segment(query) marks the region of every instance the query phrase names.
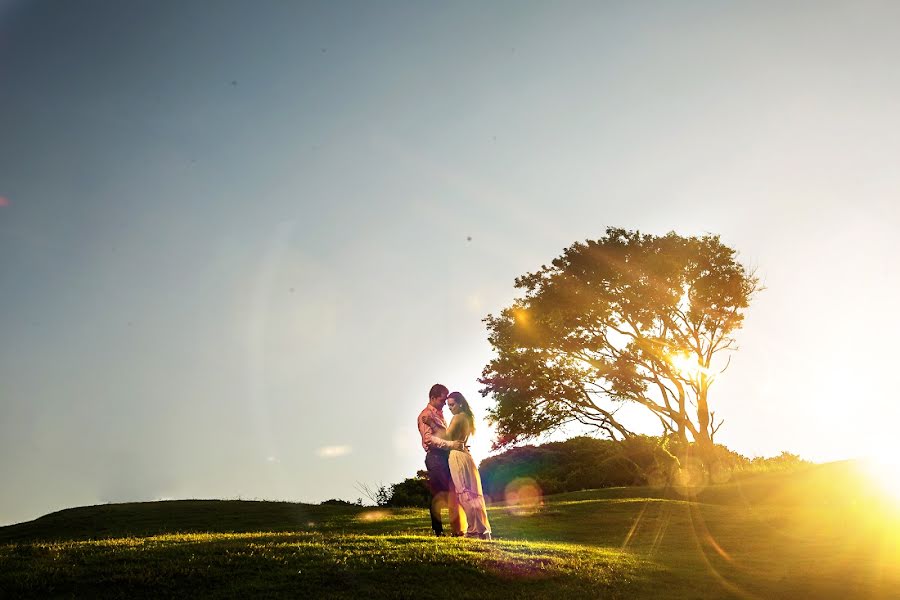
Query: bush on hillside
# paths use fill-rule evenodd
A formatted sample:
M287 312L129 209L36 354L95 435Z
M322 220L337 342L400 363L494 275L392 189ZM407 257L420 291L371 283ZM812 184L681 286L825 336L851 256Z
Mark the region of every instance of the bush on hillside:
M332 498L324 501L320 503L320 505L327 506L350 506L354 507L359 506L363 503L359 500L355 503L340 499L336 499Z
M756 457L750 460L745 470L752 472L775 472L792 471L804 466L812 464L811 462L803 459L799 456L785 451L783 451L778 456L772 457Z
M549 494L586 489L645 484L649 478L668 479L677 461L667 448L656 438L641 436L622 442L581 436L562 442L554 442L538 446L522 446L484 460L480 467L485 493L493 500L503 499L507 486L518 478L533 479L544 494Z
M390 507L430 507L431 497L427 481L427 473L423 470L418 470L415 477L406 479L390 486L388 497L383 505Z
M480 468L485 494L493 501L503 500L507 487L517 479L526 478L533 480L544 494L551 494L597 488L639 485L663 486L676 485L697 485L726 482L737 472L768 470L790 470L809 463L792 454L786 453L774 458L751 460L718 444L714 448L714 460L704 467L696 456L695 444L683 444L672 438L648 436L636 436L620 442L581 436L564 441L534 446L517 447L482 461Z
M429 507L431 500L426 471L418 470L416 476L391 485L378 485L373 488L366 484L357 484L357 488L376 506L387 507Z

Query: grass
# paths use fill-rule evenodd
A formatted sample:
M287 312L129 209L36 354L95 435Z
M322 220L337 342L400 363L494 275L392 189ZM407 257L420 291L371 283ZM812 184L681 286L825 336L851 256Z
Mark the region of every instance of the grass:
M440 598L599 598L893 598L900 587L900 521L895 510L851 464L831 464L796 474L761 475L684 494L656 488L620 488L556 495L533 507L494 506L488 510L498 541L489 541L429 537L427 512L416 509L380 509L267 502L193 500L96 506L61 511L27 523L0 528L0 597L237 597L420 598L424 595Z

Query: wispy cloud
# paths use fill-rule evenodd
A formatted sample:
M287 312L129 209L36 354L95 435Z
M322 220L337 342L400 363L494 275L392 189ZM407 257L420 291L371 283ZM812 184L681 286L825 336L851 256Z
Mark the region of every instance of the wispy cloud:
M352 453L352 447L347 445L338 445L336 446L323 446L317 450L317 456L324 458L333 458L343 456Z

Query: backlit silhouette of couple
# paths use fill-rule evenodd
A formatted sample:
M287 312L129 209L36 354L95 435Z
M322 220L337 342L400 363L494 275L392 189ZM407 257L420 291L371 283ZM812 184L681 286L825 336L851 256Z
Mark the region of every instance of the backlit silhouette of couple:
M443 506L449 507L451 535L491 539L491 530L486 511L480 475L466 445L468 439L474 432L474 416L464 396L458 392L450 393L444 385L436 384L429 390L429 403L418 416L418 428L426 454L425 463L432 497L430 511L433 532L438 536L443 535L441 512ZM448 427L442 414L446 404L453 416ZM461 513L464 513L467 528L464 533Z

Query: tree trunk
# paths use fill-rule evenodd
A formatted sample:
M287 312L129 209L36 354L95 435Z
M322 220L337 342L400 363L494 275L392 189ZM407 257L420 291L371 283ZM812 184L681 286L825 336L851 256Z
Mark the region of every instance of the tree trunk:
M696 441L698 445L699 457L703 463L708 469L714 459L714 446L710 434L710 416L708 404L707 395L709 384L704 373L701 378L697 400L698 433L699 437Z

